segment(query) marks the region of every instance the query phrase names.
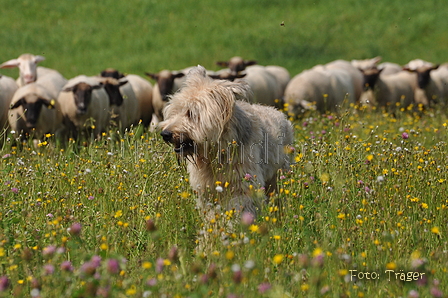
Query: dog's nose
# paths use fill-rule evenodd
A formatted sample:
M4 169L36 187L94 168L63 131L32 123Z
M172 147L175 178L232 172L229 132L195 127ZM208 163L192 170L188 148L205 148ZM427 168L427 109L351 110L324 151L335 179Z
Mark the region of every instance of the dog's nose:
M173 133L172 132L167 130L164 130L160 133L163 138L163 139L165 142L169 142L172 138Z

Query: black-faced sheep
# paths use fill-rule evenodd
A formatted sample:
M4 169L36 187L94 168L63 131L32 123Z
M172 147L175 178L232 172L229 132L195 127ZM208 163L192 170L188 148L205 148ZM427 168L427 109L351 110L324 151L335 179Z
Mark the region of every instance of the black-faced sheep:
M253 60L244 60L242 57L236 56L231 58L230 57L229 61L219 61L215 63L221 67L225 67L229 69L231 74L235 75L242 71L246 69L246 67L251 66L257 64L257 61Z
M72 135L76 140L79 132L92 130L95 137L100 138L102 132L107 131L110 118L110 107L108 94L106 92L102 83L97 78L81 75L74 78L70 79L64 87L59 95L58 100L61 106L62 113L64 116L64 120Z
M101 77L110 77L118 79L121 82L128 82L128 84L122 84L120 91L124 99L122 106L115 111L120 116L122 123L126 127L137 124L141 121L146 128L150 125L154 111L153 104L153 88L150 82L137 75L133 74L124 75L114 69L107 69L101 72Z
M12 99L9 114L8 120L12 130L18 133L33 134L35 138L40 138L43 134L50 133L58 133L62 128L62 117L61 108L57 99L60 92L66 81L59 72L53 71L43 76L40 76L36 81L20 87L15 93Z

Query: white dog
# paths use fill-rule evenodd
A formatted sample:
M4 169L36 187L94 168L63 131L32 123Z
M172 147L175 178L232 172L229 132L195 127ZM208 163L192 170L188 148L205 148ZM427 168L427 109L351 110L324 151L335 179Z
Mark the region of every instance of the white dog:
M165 121L159 124L162 130L161 134L165 142L172 144L178 157L186 160L192 188L196 191L199 197L199 207L203 208L210 205L218 204L226 208L250 212L256 216L266 195L276 190L277 173L279 169L286 169L289 165L289 159L285 147L293 142L293 131L292 126L283 113L271 107L253 104L243 101L250 97L250 87L245 83L210 79L202 66L197 66L188 73L184 86L172 96L169 103L163 111Z

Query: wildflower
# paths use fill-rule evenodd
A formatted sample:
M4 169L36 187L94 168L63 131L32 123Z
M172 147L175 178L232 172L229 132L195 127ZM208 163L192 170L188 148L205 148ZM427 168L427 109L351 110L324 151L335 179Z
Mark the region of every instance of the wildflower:
M11 191L16 194L19 192L19 189L14 187L10 189L12 190Z
M377 177L377 182L381 182L380 183L384 181L384 176L381 176L381 175Z
M402 136L403 139L408 139L409 137L408 133L404 132L403 132L401 136Z
M161 273L164 267L164 259L159 257L156 261L156 271L157 273Z
M395 270L397 266L396 265L394 262L391 262L386 264L386 268L390 270Z
M229 250L230 251L227 251L225 255L226 257L226 259L231 260L233 259L235 255L233 251Z
M109 259L107 263L107 271L111 274L118 274L120 270L120 266L118 260L114 259Z
M0 292L3 292L7 290L10 286L10 281L8 277L6 276L1 276L0 279Z
M409 290L408 297L409 298L418 298L420 297L418 292L415 290L411 290L410 292Z
M278 254L274 256L273 260L274 264L279 265L281 262L282 264L283 258L284 260L284 255L280 254Z
M259 284L257 288L258 288L259 293L261 293L262 294L271 289L271 287L272 287L270 283L266 282Z
M43 256L46 256L51 257L56 251L56 247L52 245L45 247L42 252Z
M157 279L155 278L151 278L153 279L150 279L145 283L149 286L155 286L157 283Z
M150 232L153 232L157 230L157 226L156 228L154 221L150 219L149 218L146 222L146 230Z
M223 187L219 185L217 186L216 186L215 190L220 193L223 191Z
M431 229L431 232L435 234L440 235L440 231L439 227L435 226Z
M94 196L90 196L89 195L88 200L93 200L94 198Z
M253 224L254 220L254 215L252 213L248 212L243 212L242 216L241 217L241 221L244 225L248 226Z
M246 181L250 181L252 179L252 175L251 175L247 173L246 173L244 177L244 178Z
M173 246L170 250L168 254L168 259L171 261L176 262L178 259L179 258L178 253L178 248L175 246Z
M249 226L249 230L254 233L259 231L259 229L258 225L255 225L253 224Z
M60 267L62 271L72 272L74 269L71 262L69 261L65 261L61 263Z
M11 157L11 154L6 154L2 156L3 159Z
M233 281L237 284L241 283L242 279L243 279L242 272L243 271L239 270L233 273Z
M69 229L68 227L68 231L71 235L75 236L79 236L81 232L81 227L82 227L80 223L73 223Z
M253 260L249 260L245 262L244 267L248 269L253 269L255 266L255 262Z
M142 268L147 269L153 268L152 267L152 263L151 263L147 261L146 261L142 263Z
M53 265L49 264L47 264L43 266L44 270L44 271L46 275L50 275L53 274L55 269Z
M430 288L430 294L434 297L439 298L443 297L443 293L440 289L435 286Z

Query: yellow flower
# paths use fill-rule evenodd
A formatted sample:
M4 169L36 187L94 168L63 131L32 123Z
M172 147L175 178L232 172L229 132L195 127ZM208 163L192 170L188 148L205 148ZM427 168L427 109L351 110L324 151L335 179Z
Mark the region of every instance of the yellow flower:
M251 224L253 225L249 226L249 230L252 232L254 232L254 233L259 231L259 229L258 225Z
M152 268L152 263L151 263L147 261L142 263L142 268L144 269L148 269Z
M123 213L122 210L118 210L117 212L116 210L116 214L115 212L114 218L117 218L121 217Z
M280 240L281 238L281 236L279 235L275 235L272 237L276 240Z
M370 161L372 161L374 157L374 155L370 154L367 156L367 160Z
M439 227L435 226L431 229L432 234L433 233L439 235L440 234L440 230Z
M320 248L318 247L313 251L312 256L315 257L321 255L323 252L324 251Z
M344 276L348 274L348 270L346 269L340 269L338 272L340 276Z
M284 256L282 254L278 254L274 256L273 260L274 264L278 265L283 262Z
M386 264L386 268L389 270L395 270L397 267L395 263L393 262L388 263Z
M226 257L226 259L231 260L233 259L235 255L234 252L229 250L230 251L227 251L225 255Z

